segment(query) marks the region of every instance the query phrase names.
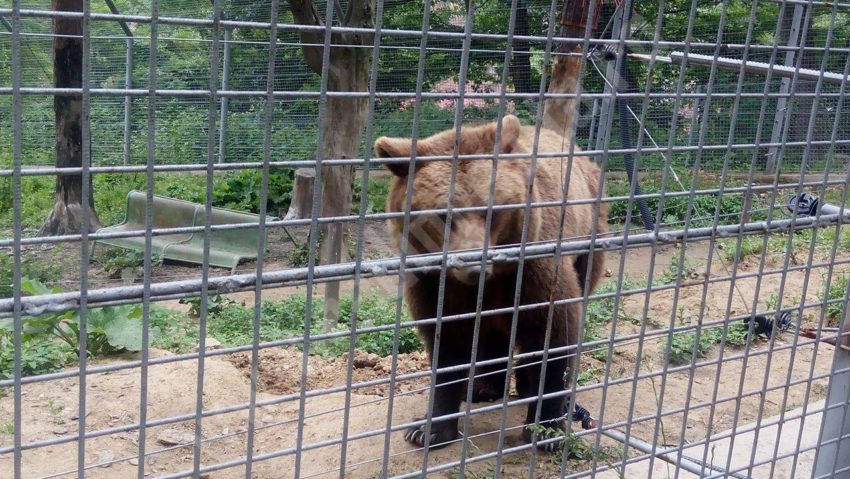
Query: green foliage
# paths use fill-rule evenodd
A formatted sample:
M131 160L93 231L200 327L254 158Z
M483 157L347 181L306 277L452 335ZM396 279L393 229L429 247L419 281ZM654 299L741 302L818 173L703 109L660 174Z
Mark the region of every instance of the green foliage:
M614 313L616 302L614 296L600 299L592 299L588 301L584 329L583 342L595 341L603 338L602 329L616 319ZM617 291L618 286L615 280L611 280L597 288L593 295L608 294ZM625 320L631 322L639 322L639 319L633 317L626 312L621 302L617 310L616 320ZM591 357L604 362L607 358L607 348L595 347ZM638 288L638 284L625 277L623 282L619 286L620 291Z
M100 259L103 268L111 277L120 276L124 270L139 268L144 265L144 251L127 250L120 248L106 248ZM162 257L153 253L152 260L152 265L158 265L162 264Z
M86 321L86 344L87 354L91 357L125 351L139 351L142 346L142 308L137 305L88 309ZM81 335L81 319L79 309L59 314L50 314L22 318L22 330L24 339L51 337L62 341L75 351L79 350ZM39 295L59 293L61 289L51 289L36 281L25 279L22 283L22 290L29 295ZM12 319L1 319L0 330L8 334L14 329ZM158 330L154 327L150 331L151 337L156 337Z
M379 178L371 177L368 183L368 187L366 191L366 205L365 214L381 213L385 211L387 195L388 195L390 184L389 178ZM363 194L363 190L361 178L357 177L354 182L353 191L353 197L351 209L352 214L359 214Z
M150 327L159 329L159 334L152 340L151 344L155 347L171 351L177 353L184 353L189 351L197 345L199 341L198 325L196 321L191 320L181 313L161 308L153 307L150 312Z
M28 376L49 373L61 369L67 363L77 358L71 347L64 343L54 341L52 337L38 336L34 337L24 336L21 343L22 376ZM0 379L10 379L14 372L14 342L12 332L4 329L0 329Z
M262 304L259 321L260 341L271 341L304 335L304 322L307 310L307 301L305 296L293 296L280 301L267 301ZM253 339L254 309L228 301L218 310L211 310L208 321L209 334L228 346L250 344ZM374 293L361 297L357 318L357 328L395 324L396 310L396 301ZM394 328L387 330L356 335L355 349L383 356L392 354L394 342ZM349 337L311 342L311 351L321 355L338 356L348 351ZM399 331L398 352L405 353L421 350L422 344L415 332L409 327ZM340 300L340 323L333 331L349 331L353 316L351 296ZM310 329L311 334L321 333L324 303L321 298L315 297L312 302ZM402 322L409 321L405 308L402 308Z
M843 300L850 281L850 275L846 272L834 272L828 290L825 292L821 290L817 293L819 301L833 301L828 304L826 308L826 315L830 324L837 324L843 316L844 310Z
M724 247L724 259L728 262L736 262L745 257L754 255L758 255L762 253L764 244L762 237L756 237L750 236L741 238L740 254L738 254L737 245L737 241L728 241L723 243Z
M743 206L741 194L723 194L719 201L716 195L695 195L691 209L689 228L709 226L714 223L713 218L719 202L719 212L718 224L725 225L738 224ZM661 216L662 223L681 227L688 216L690 198L686 195L680 196L673 196L665 195L663 199L663 208ZM609 211L609 219L611 223L621 224L625 222L629 204L629 200L610 202ZM630 196L630 188L627 182L610 184L607 188L607 196ZM641 182L642 194L657 194L662 190L656 183ZM654 197L646 200L650 213L656 216L662 198ZM641 225L637 202L633 202L631 208L631 222L635 225ZM673 187L668 184L668 189Z
M704 357L714 346L724 340L723 328L718 327L700 329L698 342L696 331L680 332L674 334L671 341L669 357L670 363L676 365L690 363L694 358L694 354L698 358ZM748 331L747 326L742 322L735 322L729 325L725 338L725 345L735 347L741 347L746 344Z
M696 266L686 255L681 268L679 265L679 259L678 255L674 255L668 268L661 273L658 278L659 284L672 284L676 282L677 278L681 275L682 281L698 278L698 271Z
M63 266L62 262L54 253L46 254L43 253L37 254L33 252L23 254L21 261L21 268L22 276L40 282L51 282L59 279ZM12 296L13 276L13 259L11 255L2 254L0 257L0 298L7 298Z

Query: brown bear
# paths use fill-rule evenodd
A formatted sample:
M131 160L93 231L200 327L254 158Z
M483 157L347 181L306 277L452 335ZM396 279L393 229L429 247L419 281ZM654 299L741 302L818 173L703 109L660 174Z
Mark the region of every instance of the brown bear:
M552 300L581 297L589 268L591 292L604 269L604 254L597 250L588 269L588 254L561 257L557 278L552 257L524 261L519 304L547 303ZM569 170L566 157L539 157L531 188L532 202L556 202L557 206L531 208L526 243L557 240L564 178ZM505 362L476 370L473 392L473 401L502 399L508 379L505 372L511 328L512 313L481 316L477 361L503 358ZM437 373L433 401L431 434L427 443L438 448L458 438L457 418L438 420L442 416L457 413L467 390L468 371ZM442 321L439 349L434 357L435 324L417 325L417 330L423 338L434 369L471 363L475 319ZM416 161L410 210L446 210L452 171L452 161ZM461 159L457 164L452 208L487 206L493 164L491 160ZM476 312L480 262L470 265L453 265L446 272L443 316ZM526 204L531 164L531 157L499 158L493 205ZM437 317L440 271L406 273L405 298L414 321ZM486 266L482 310L513 309L518 267L516 261ZM410 217L407 254L442 252L445 214ZM483 249L486 211L452 213L449 251ZM520 311L514 343L519 352L539 352L544 348L548 307ZM600 168L586 157L574 156L568 186L568 200L596 199L600 186ZM562 238L590 236L594 215L599 217L597 233L607 232L606 207L584 204L567 206ZM576 345L582 309L580 302L555 306L549 348ZM520 244L525 207L492 212L489 247ZM508 114L502 121L500 153L532 153L535 127L521 125L517 117ZM461 128L459 155L492 155L495 147L496 122ZM574 357L559 352L548 359L544 381L544 394L564 390L576 368ZM393 175L386 208L391 212L405 212L410 162L385 164ZM521 398L537 396L541 372L539 356L515 367L517 392ZM416 156L452 156L457 136L453 129L416 141ZM412 139L380 137L374 144L378 158L411 158ZM548 427L563 428L565 396L542 400L540 423ZM538 152L567 152L568 145L562 136L541 128ZM426 444L424 425L408 429L405 438L421 448ZM389 230L397 247L402 247L403 218L390 219ZM528 405L526 424L534 423L537 406L537 400ZM531 430L525 427L523 437L530 442Z

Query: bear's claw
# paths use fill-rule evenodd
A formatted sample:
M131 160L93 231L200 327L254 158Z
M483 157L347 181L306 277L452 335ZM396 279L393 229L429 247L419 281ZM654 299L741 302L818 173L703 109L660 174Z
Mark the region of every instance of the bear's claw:
M428 445L430 449L438 449L446 446L458 437L458 432L455 430L453 435L449 429L439 429L433 426L429 438ZM405 434L405 440L419 447L425 447L425 425L421 425L408 428Z

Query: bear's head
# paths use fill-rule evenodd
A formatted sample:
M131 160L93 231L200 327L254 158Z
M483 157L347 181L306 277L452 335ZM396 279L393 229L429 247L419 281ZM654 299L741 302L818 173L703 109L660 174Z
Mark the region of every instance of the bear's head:
M406 210L411 157L414 157L412 187L410 194L410 212L434 210L430 213L411 215L407 242L409 255L441 252L443 248L447 206L449 201L453 163L449 160L419 160L420 157L453 156L457 132L453 129L417 140L414 156L411 138L378 138L374 144L377 157L404 159L408 161L385 164L393 176L387 202L387 212L402 212ZM459 159L457 164L448 247L449 251L480 250L484 247L488 200L493 167L491 159ZM493 199L493 205L525 204L527 195L528 171L523 161L499 160ZM520 243L524 211L520 208L493 210L490 228L489 246L494 246ZM497 124L493 122L481 126L463 127L460 134L459 155L490 155L494 154ZM500 140L500 153L516 152L520 146L522 128L517 117L510 115L503 117ZM466 284L476 284L480 274L480 263L451 268L448 273L455 279ZM389 219L390 230L396 245L401 248L404 218ZM488 276L516 266L499 266L495 271L489 265L486 272ZM458 208L485 207L478 211L456 211ZM535 226L531 226L528 241L533 240Z

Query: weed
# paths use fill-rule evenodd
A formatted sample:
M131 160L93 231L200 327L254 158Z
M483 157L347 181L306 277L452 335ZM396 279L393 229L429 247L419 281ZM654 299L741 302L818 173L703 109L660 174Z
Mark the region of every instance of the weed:
M235 304L236 302L220 295L216 295L211 298L207 298L206 304L208 314L212 315L221 313L225 307ZM196 318L200 316L201 308L201 297L195 297L193 298L183 298L179 300L179 304L189 305L188 315Z
M60 402L50 399L47 405L49 411L53 416L57 415L64 409L64 405Z
M723 331L721 327L701 328L699 340L697 343L696 331L680 332L673 335L670 347L670 363L675 365L689 363L693 360L695 354L697 358L704 357L713 346L720 343L723 339ZM740 347L746 345L748 329L744 322L733 322L727 329L725 340L727 346Z
M28 338L24 337L21 342L21 358L22 376L29 376L53 372L60 369L75 358L74 350L64 343L59 343L48 337L38 337ZM0 379L10 379L14 372L14 342L11 334L0 329Z
M22 276L28 278L42 282L56 281L61 275L63 267L62 262L57 259L55 254L36 254L35 252L24 254L21 259L21 268ZM13 269L13 259L11 255L5 254L0 254L0 298L7 298L12 296L12 291L13 279L12 275Z
M117 278L122 276L126 270L132 270L144 266L144 251L127 250L119 248L107 248L104 252L100 260L103 269L108 273L111 278ZM162 256L153 253L151 261L153 266L162 265Z
M680 275L682 279L682 281L699 278L697 266L685 256L683 263L680 268L678 256L673 256L670 266L659 275L659 284L674 284Z
M764 244L761 237L745 237L741 239L740 252L737 247L737 241L728 241L723 243L724 247L724 259L728 262L737 262L745 257L753 255L758 255L762 253Z
M0 427L0 432L1 432L8 435L14 435L15 431L15 428L14 423L10 422L6 422L1 424Z
M587 368L581 371L577 379L577 384L581 386L592 382L596 380L598 375L602 370L600 367L593 367Z
M149 321L152 328L157 328L160 333L151 343L155 347L171 351L177 353L184 353L189 351L198 344L199 340L198 324L181 313L161 308L155 307L151 309Z
M843 315L844 299L846 291L850 282L850 275L846 272L835 272L833 276L828 288L826 291L818 291L817 296L820 301L828 302L826 309L826 315L830 326L837 325L840 319ZM824 273L824 282L827 277Z

